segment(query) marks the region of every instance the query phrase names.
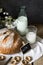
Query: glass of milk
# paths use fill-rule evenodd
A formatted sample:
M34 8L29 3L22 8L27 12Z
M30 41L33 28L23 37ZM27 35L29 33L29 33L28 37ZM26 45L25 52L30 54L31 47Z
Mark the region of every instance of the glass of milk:
M36 42L36 38L37 34L36 36L37 32L37 28L36 27L31 25L32 26L28 26L28 31L26 35L26 38L30 44L32 44Z

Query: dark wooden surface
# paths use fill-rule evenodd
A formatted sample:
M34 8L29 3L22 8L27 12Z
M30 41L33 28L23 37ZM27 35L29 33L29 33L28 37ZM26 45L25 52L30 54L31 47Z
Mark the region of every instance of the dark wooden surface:
M37 28L37 35L41 37L42 39L43 37L43 24L35 24L35 25Z
M38 59L38 60L33 63L33 65L43 65L43 55L42 57Z

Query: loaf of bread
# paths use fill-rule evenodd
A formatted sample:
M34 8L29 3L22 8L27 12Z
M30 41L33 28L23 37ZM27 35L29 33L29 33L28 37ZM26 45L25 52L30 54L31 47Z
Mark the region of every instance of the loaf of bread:
M22 45L22 40L19 34L14 30L10 30L6 28L2 29L0 31L0 53L7 54L11 54L20 52L20 49Z

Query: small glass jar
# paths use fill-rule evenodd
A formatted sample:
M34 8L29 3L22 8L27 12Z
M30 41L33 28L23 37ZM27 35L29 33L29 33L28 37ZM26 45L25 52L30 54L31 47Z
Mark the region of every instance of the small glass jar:
M37 30L37 28L36 27L31 25L32 26L28 26L28 31L26 35L26 38L30 44L32 44L36 42Z

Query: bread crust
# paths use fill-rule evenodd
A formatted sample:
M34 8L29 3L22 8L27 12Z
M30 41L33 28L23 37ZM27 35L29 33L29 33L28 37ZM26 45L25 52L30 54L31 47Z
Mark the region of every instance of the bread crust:
M13 33L14 33L13 39L13 43L10 44L12 44L11 47L7 47L9 48L2 46L0 46L0 53L7 54L12 54L20 52L20 49L22 45L22 40L19 34L15 31L10 30L11 33L9 34ZM4 39L4 43L1 43L5 45L7 41L6 39L9 37L5 38ZM11 35L7 35L9 36ZM9 44L8 42L7 44ZM7 32L8 32L8 31L7 30ZM6 33L5 32L5 34L6 34ZM12 38L12 37L11 36L11 38ZM10 41L10 38L9 39ZM3 41L3 40L2 39L2 41ZM6 42L5 43L5 41L6 41Z

